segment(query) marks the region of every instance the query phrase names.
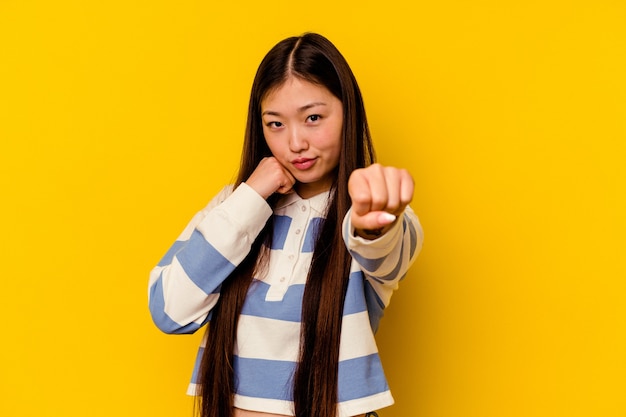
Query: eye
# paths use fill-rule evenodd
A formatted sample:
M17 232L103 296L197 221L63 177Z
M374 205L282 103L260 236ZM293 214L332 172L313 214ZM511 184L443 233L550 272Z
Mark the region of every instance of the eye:
M266 124L266 125L271 128L279 128L283 126L282 122L276 121L271 121Z
M315 122L319 121L322 117L322 116L318 114L314 114L307 117L307 120L311 122Z

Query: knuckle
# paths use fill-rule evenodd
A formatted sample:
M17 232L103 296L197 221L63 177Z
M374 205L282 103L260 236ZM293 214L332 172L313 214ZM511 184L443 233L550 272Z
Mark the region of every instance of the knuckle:
M353 193L352 198L353 202L360 204L365 204L370 202L370 198L369 194L361 190L358 190Z
M373 195L371 198L371 203L374 208L379 208L377 209L384 208L387 204L387 200L384 196L380 195Z
M387 201L386 209L390 212L395 212L400 209L401 205L400 201L398 200Z

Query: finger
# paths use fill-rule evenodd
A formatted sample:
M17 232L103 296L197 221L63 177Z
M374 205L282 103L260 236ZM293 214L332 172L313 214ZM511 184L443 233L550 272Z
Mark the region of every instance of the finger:
M392 223L396 220L396 216L392 214L385 211L376 211L374 212L370 212L363 216L353 216L352 221L352 226L357 230L361 230L366 231L366 234L376 234L374 233L367 233L379 230L384 228Z
M400 174L401 181L400 190L400 198L403 210L412 200L414 193L414 181L412 175L408 171L403 169Z
M267 157L262 159L250 177L245 182L266 199L275 192L288 193L292 188L295 180L291 174L273 157Z
M397 168L389 167L384 168L384 178L386 186L387 194L387 200L384 210L390 213L396 213L400 209L401 205L401 172Z
M369 185L366 177L364 174L364 169L356 169L351 175L348 182L348 191L352 201L352 208L354 213L361 215L368 213L370 211L371 199L371 195Z
M296 182L295 178L289 171L286 167L281 164L278 160L274 158L276 168L277 178L279 185L276 192L282 194L288 194L294 191L293 188Z
M281 166L283 175L283 180L280 186L276 192L283 194L288 194L293 192L294 190L293 188L296 182L295 177L285 168Z
M366 168L366 176L369 187L369 191L371 195L370 211L380 211L385 210L388 200L388 193L387 184L385 178L385 171L382 165L374 164Z

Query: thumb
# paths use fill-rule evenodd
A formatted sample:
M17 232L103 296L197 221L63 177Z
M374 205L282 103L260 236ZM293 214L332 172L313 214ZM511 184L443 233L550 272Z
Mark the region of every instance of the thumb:
M382 211L373 211L361 216L358 215L353 212L352 215L352 224L355 229L359 230L375 230L383 228L391 224L396 220L396 216L390 213Z

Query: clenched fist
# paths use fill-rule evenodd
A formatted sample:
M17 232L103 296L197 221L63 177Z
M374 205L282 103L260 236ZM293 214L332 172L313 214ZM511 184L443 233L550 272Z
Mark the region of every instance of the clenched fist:
M275 193L286 194L293 192L293 187L296 181L292 174L273 157L267 157L262 159L255 170L245 183L249 186L265 199Z
M357 235L367 239L374 239L388 231L398 216L402 214L405 208L413 198L414 182L412 177L407 170L374 164L365 168L354 170L349 179L348 189L352 202L352 208L351 221Z

